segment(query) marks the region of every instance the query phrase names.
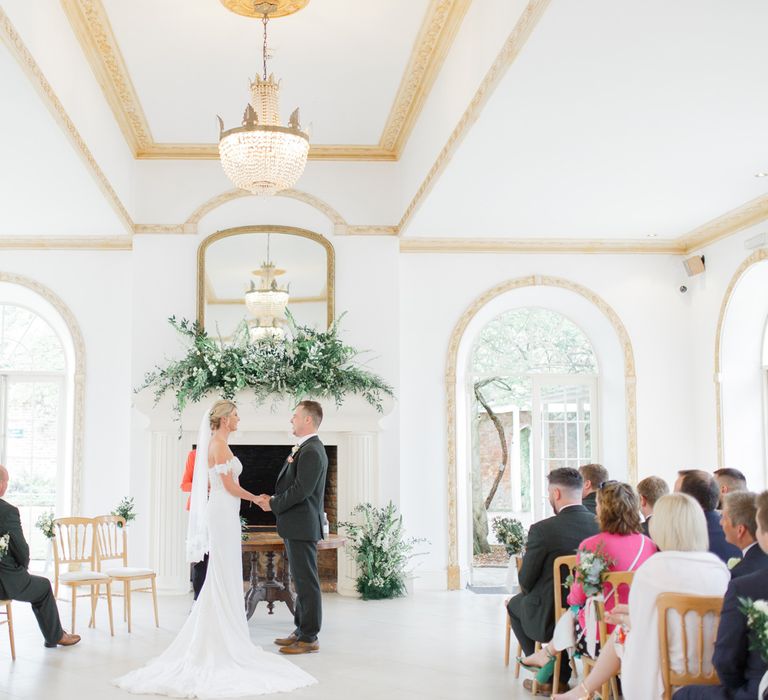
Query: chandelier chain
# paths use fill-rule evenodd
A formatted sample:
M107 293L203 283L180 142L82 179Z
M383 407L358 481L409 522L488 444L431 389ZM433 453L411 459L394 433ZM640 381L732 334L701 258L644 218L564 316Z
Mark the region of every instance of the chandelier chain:
M266 82L267 78L267 25L269 20L267 12L262 16L263 32L263 78Z

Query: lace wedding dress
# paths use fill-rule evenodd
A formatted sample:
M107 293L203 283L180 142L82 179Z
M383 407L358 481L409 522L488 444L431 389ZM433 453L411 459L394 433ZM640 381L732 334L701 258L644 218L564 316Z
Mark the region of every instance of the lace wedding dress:
M198 598L187 620L170 646L158 657L145 666L115 680L114 684L131 693L154 694L185 698L210 698L233 697L288 691L316 683L313 677L284 658L253 645L249 636L243 597L239 509L240 499L227 492L221 481L220 474L230 471L235 478L242 472L242 466L237 458L208 469L210 492L207 511L210 552L206 580Z

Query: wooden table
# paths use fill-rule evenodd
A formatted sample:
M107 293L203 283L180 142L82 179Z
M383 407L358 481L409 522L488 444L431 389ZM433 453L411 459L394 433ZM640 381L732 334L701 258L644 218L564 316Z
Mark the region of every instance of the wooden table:
M263 601L267 603L269 614L273 614L274 604L280 601L285 602L292 614L294 614L295 594L292 590L290 573L283 539L275 532L250 532L242 543L242 551L250 554L249 590L245 594L245 604L247 620L251 618L259 602ZM343 535L331 534L325 539L317 542L317 550L337 549L345 545L346 539ZM262 552L267 555L266 580L260 580L258 574L259 556ZM279 581L276 576L275 557L278 553L282 558L282 576Z

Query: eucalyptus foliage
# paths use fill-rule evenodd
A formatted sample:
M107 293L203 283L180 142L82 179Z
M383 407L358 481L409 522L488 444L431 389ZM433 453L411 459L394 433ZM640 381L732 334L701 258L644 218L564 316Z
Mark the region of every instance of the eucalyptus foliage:
M185 356L147 374L140 389L153 387L156 402L169 390L176 396L176 410L180 414L188 402L197 402L209 394L214 393L231 400L240 390L251 390L258 405L270 398L332 398L339 406L347 394L358 394L381 412L383 395L393 396L392 387L376 375L364 369L354 362L361 352L342 342L338 334L338 319L325 332L296 324L292 316L286 313L290 334L284 338L265 337L252 341L245 321L239 325L230 344L212 337L196 322L170 317L169 322L184 338L190 348Z
M137 515L134 509L135 506L133 497L124 497L110 514L113 515L122 517L125 521L126 525L130 522L135 519Z
M413 549L415 544L427 541L422 538L404 538L402 516L398 515L396 506L390 501L386 507L377 508L368 503L358 505L353 510L351 515L362 515L362 523L339 522L338 526L346 529L349 542L347 550L353 557L359 568L356 587L364 600L393 598L404 595L406 567L410 559L414 556Z
M495 517L492 522L492 528L498 542L504 545L508 555L511 556L521 554L525 548L527 539L527 533L521 521L512 517Z

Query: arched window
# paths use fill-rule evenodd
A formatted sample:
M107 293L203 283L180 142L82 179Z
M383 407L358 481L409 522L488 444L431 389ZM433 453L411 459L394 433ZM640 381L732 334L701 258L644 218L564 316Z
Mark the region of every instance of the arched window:
M475 554L487 553L489 541L484 537L493 518L512 515L527 525L546 514L545 475L554 468L578 466L599 459L596 413L597 360L589 340L581 329L561 314L542 308L522 308L505 312L485 325L475 340L469 360L469 395L472 402L472 445L474 548Z
M62 476L60 466L64 461L67 356L60 338L48 322L41 316L24 306L0 302L0 462L7 466L11 474L7 498L20 509L23 527L31 548L31 558L39 560L45 557L45 540L34 524L40 513L55 510L58 483Z

